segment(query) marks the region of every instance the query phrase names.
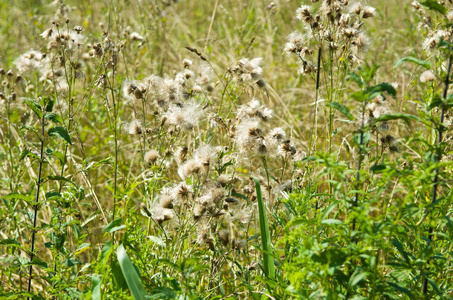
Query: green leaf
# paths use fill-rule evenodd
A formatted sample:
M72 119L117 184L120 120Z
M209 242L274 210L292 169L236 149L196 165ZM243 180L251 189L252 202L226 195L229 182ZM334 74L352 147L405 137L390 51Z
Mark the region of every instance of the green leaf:
M35 101L33 100L24 100L25 104L31 108L35 113L38 117L39 118L41 119L43 115L41 106Z
M146 296L146 299L174 299L178 296L177 295L174 290L168 287L157 287L153 289L152 290L150 294Z
M420 2L420 4L427 7L432 10L434 10L440 12L440 13L445 15L447 11L447 8L446 8L437 2L438 1L432 0L425 0L424 2Z
M65 128L60 126L57 126L50 129L49 128L48 135L51 136L55 136L63 139L68 143L72 145L68 132Z
M124 228L127 226L123 225L122 224L122 218L120 217L115 220L114 220L107 225L107 226L101 231L110 233Z
M48 111L45 115L45 118L52 121L52 122L57 123L63 123L63 122L62 118L58 115L54 113L49 113Z
M13 247L19 247L20 249L21 245L16 239L4 239L0 241L0 245L12 246Z
M348 78L347 79L347 80L351 80L355 82L361 87L363 87L363 82L361 77L357 74L352 72Z
M23 201L29 202L33 201L34 197L35 196L29 196L16 193L12 193L1 197L1 199L6 199L4 200L12 199L16 199L25 200Z
M355 286L367 276L368 274L367 272L363 272L359 273L358 272L354 272L354 273L351 277L349 281L350 287L354 287Z
M399 113L396 113L392 114L387 114L380 116L382 117L377 118L373 121L378 122L393 120L401 119L405 121L408 126L410 126L410 120L421 121L421 119L413 115Z
M19 159L19 161L22 161L24 158L29 156L36 159L39 159L39 155L34 152L31 151L27 149L24 149L21 153Z
M77 186L74 182L67 178L60 176L53 175L49 175L48 178L48 180L54 180L66 182L73 184L75 186Z
M397 60L394 65L395 68L401 65L406 62L410 62L422 66L427 69L430 69L431 67L431 63L428 61L422 60L412 57L404 57Z
M374 165L371 167L371 171L374 173L381 173L386 169L386 165L384 164L380 164L378 165Z
M48 97L46 97L41 100L43 100L45 107L46 105L45 110L47 112L51 112L53 109L55 102L55 100Z
M92 299L95 300L100 300L102 299L101 294L101 281L102 283L101 276L99 275L92 275L91 283L91 287Z
M330 102L326 105L329 106L339 111L346 116L349 120L353 120L354 118L354 117L351 113L349 109L345 106L337 102Z
M130 291L136 300L145 300L146 293L139 276L134 266L128 256L125 250L123 245L120 245L117 250L117 256L119 264L125 278Z
M275 278L275 267L273 257L271 254L273 253L269 228L266 213L266 211L262 195L260 184L258 178L254 177L255 184L259 211L259 218L261 235L261 239L263 251L263 258L264 270L266 274L269 278Z
M328 225L343 225L344 223L343 221L336 219L326 219L321 221L321 224Z
M82 264L80 260L76 258L70 258L65 260L64 261L63 259L62 264L67 266L70 267L75 265Z
M393 97L397 96L396 95L396 91L392 85L388 83L382 83L375 86L371 87L367 89L367 93L369 94L368 99L369 100L375 98L375 97L383 92L387 92L389 94Z

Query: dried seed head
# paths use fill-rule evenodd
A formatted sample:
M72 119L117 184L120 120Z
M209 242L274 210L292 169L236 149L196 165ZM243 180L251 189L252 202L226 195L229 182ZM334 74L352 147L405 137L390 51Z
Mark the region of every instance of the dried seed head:
M179 165L183 164L187 159L188 151L188 147L178 147L175 153L175 158L178 164Z
M427 82L431 82L436 80L436 78L434 74L431 70L426 70L428 71L424 71L420 76L420 81L424 83Z
M143 130L143 128L141 124L138 120L132 120L128 125L128 133L132 135L137 135L142 134Z
M189 59L185 59L184 58L183 63L184 68L188 68L192 65L192 61Z
M199 220L206 211L206 206L202 204L197 202L194 207L193 212L194 218L195 220Z
M144 41L145 39L145 38L136 32L132 32L129 37L132 41Z
M363 8L363 12L362 16L363 18L367 18L374 17L375 15L375 13L376 9L370 6L367 6Z
M226 247L229 244L230 240L230 231L226 229L219 231L219 238L222 244L222 245Z
M151 164L155 163L160 156L158 152L159 151L153 150L149 150L151 151L146 152L144 156L144 159L147 164Z
M174 214L173 210L166 208L159 207L155 207L152 211L152 217L160 224L164 223L163 222L171 219L174 218Z
M381 138L381 142L390 149L391 152L398 152L399 154L399 150L397 146L397 142L395 138L394 137L390 135L386 135L386 136Z
M352 5L350 9L350 13L358 15L360 15L360 14L362 10L361 4L358 2L357 2L353 4Z
M166 195L162 195L159 200L159 203L162 208L172 209L173 208L173 204L172 199L171 197Z

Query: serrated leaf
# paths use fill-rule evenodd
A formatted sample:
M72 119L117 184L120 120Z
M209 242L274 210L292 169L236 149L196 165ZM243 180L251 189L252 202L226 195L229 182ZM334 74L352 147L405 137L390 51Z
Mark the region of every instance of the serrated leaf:
M406 62L414 63L418 65L422 66L427 69L430 69L431 67L431 63L428 61L422 60L412 57L404 57L397 60L394 65L395 68L401 65Z
M420 2L420 4L427 7L432 10L434 10L440 12L440 13L445 15L447 11L447 8L438 3L437 1L433 0L425 0L424 2Z
M25 104L33 110L38 117L39 118L41 119L43 115L41 106L35 101L33 100L24 100Z
M45 118L52 121L52 122L57 123L63 123L63 122L62 118L58 115L54 113L49 113L48 111L45 115Z
M326 105L329 106L339 111L346 116L349 120L353 120L354 118L354 117L351 113L349 109L345 106L337 102L330 102Z
M48 134L50 136L55 136L63 139L68 143L72 145L70 137L67 130L63 127L59 126L56 126L49 129Z
M117 256L119 264L129 289L136 300L145 300L146 293L139 276L133 264L127 254L125 250L123 245L120 245L117 250Z

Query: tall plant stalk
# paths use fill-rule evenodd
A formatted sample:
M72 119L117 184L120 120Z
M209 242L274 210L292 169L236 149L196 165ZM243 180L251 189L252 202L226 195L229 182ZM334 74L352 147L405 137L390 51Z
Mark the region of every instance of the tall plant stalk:
M40 149L40 154L39 167L37 183L37 188L35 200L34 210L33 223L31 243L30 258L29 274L28 287L27 291L30 293L31 289L32 271L33 273L32 266L33 268L32 262L35 255L34 251L35 247L36 226L37 220L37 215L39 207L39 199L41 184L42 172L42 168L44 160L44 140L45 128L44 130L45 124L45 116L43 115L41 119L41 129L40 144L41 142ZM27 296L27 300L31 299Z
M449 59L447 71L445 81L445 85L442 96L444 100L447 99L447 95L449 84L452 62L452 52L451 54L452 47L449 50ZM438 149L441 145L443 140L443 128L442 128L444 120L445 110L445 105L441 105L440 125L437 128L438 137L437 144ZM433 183L432 195L431 204L435 203L437 199L437 192L439 181L439 168L436 168ZM423 286L423 294L426 295L428 291L428 278L425 276ZM435 157L435 161L438 162L441 160L442 155L441 151L436 150ZM430 225L428 237L429 241L428 243L431 244L432 240L433 231L433 227Z

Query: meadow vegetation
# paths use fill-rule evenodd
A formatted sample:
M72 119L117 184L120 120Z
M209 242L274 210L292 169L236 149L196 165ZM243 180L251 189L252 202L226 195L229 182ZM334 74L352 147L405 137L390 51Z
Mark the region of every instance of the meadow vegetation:
M453 299L452 144L451 109L453 105L451 82L453 47L453 5L448 1L362 1L350 0L260 1L130 0L92 1L0 1L0 299L425 299Z

